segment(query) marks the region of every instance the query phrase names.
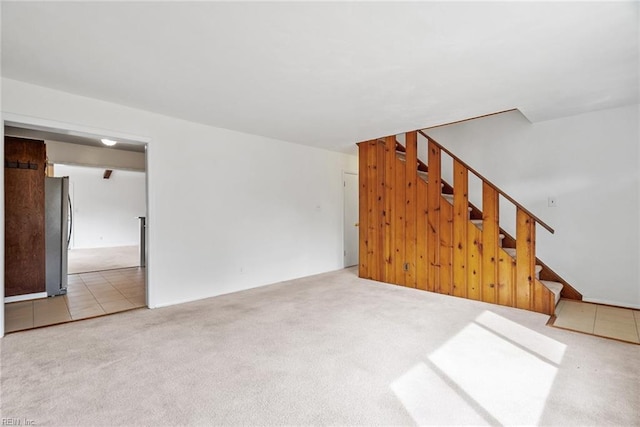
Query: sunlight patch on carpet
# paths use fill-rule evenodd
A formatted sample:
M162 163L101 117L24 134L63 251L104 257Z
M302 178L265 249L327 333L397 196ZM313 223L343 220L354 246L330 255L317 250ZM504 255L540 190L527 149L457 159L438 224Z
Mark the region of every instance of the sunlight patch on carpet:
M540 421L560 363L566 349L565 345L541 334L489 311L484 312L428 356L427 360L416 365L391 384L392 390L416 423L443 424L472 424L535 425Z
M461 393L449 384L430 367L423 363L419 363L391 384L391 389L413 419L417 425L490 425L476 409L466 401Z

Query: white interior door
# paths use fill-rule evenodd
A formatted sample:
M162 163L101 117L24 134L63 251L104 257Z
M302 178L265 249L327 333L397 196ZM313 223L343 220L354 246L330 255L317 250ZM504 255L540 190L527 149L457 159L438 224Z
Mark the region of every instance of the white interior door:
M359 264L359 257L358 253L359 247L359 231L358 227L359 217L359 213L358 174L350 173L345 172L343 175L344 185L344 266L347 267Z

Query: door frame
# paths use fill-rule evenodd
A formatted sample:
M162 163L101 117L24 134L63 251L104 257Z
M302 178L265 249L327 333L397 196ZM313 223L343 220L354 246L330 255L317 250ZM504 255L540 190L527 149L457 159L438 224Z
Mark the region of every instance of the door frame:
M343 186L342 185L343 190L342 199L343 204L342 227L342 242L343 268L346 268L345 251L346 251L345 240L346 234L345 236L346 224L345 220L346 206L345 200L346 192L346 182L345 175L353 175L358 177L358 172L347 170L342 170L342 175L341 175ZM358 264L359 262L359 254L358 255Z
M149 199L150 176L149 171L149 158L152 151L152 141L149 137L130 134L116 131L97 128L11 113L0 113L0 122L4 126L11 126L62 133L78 136L107 138L124 141L145 146L145 198L147 221L147 229L149 225L149 218L151 214L151 206ZM5 244L4 225L0 229L0 256L2 260L0 267L0 339L5 335L4 314L4 304L5 293L4 274ZM153 294L153 289L150 289L150 273L149 256L151 249L149 242L149 232L145 237L146 254L145 287L147 308L149 307ZM3 225L5 220L4 191L4 167L0 173L0 220ZM4 157L4 142L0 147L0 155ZM4 129L2 133L4 139Z

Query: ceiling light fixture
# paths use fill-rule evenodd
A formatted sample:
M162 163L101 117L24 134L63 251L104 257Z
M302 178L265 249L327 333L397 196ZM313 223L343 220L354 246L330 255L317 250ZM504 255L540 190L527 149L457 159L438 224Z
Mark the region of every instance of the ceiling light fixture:
M102 143L108 146L112 146L116 145L117 141L104 138L100 140Z

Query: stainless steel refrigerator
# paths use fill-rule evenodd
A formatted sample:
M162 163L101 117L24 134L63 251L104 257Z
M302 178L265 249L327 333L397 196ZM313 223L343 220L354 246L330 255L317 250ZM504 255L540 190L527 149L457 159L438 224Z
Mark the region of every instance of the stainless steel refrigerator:
M69 181L68 177L56 178L46 176L45 183L45 238L46 260L46 289L48 296L64 295L67 291L68 256L68 246L70 238L70 216Z

